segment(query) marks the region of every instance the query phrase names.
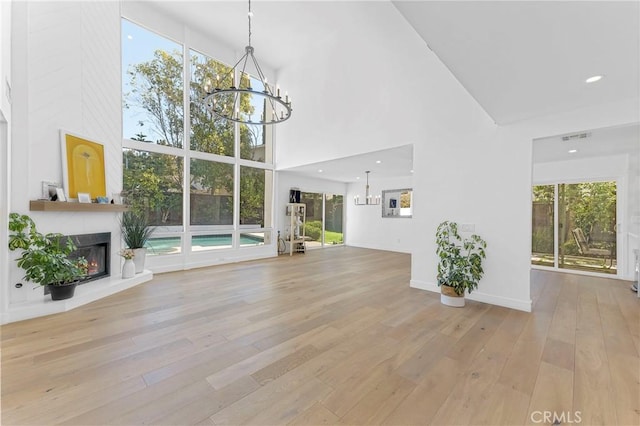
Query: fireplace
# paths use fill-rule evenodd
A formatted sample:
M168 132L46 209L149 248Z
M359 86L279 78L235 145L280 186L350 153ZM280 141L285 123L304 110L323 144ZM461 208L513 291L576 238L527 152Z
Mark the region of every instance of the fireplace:
M66 236L61 242L66 244L66 239L71 239L76 246L76 250L68 256L69 258L76 259L83 256L88 262L88 275L78 283L79 285L110 276L110 252L111 232L104 233L98 233ZM45 295L49 289L45 286Z
M66 236L71 238L77 248L69 257L73 259L84 257L88 263L88 274L82 282L84 283L110 276L110 252L111 232L101 233Z

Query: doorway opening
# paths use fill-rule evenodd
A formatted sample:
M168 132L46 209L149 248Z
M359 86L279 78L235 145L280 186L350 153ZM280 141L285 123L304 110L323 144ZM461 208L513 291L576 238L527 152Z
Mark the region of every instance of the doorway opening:
M300 202L306 204L305 234L309 239L306 244L308 248L317 248L329 246L344 245L343 217L343 204L344 196L335 194L325 193L301 192L300 197Z

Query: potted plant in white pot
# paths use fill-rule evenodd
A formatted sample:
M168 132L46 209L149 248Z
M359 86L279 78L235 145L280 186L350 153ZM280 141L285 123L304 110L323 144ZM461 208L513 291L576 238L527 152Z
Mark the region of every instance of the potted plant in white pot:
M51 233L44 235L38 232L34 222L29 216L12 213L9 216L9 247L10 251L22 250L21 256L16 259L17 265L25 271L24 279L42 286L48 286L52 300L63 300L73 297L76 286L80 279L86 276L88 265L86 260L82 257L72 259L68 257L77 248L69 237L64 242L64 235L57 233Z
M441 302L448 306L463 307L465 303L464 295L466 290L470 294L477 286L484 273L482 262L485 257L486 242L479 236L474 234L464 239L459 235L457 222L444 221L438 227L436 233L437 254L439 257L437 283L441 288Z
M133 250L135 255L133 259L136 269L136 273L140 273L144 270L144 266L146 257L146 250L145 245L154 230L149 226L146 218L143 214L131 211L127 211L123 213L120 223L122 235L124 241L128 248Z

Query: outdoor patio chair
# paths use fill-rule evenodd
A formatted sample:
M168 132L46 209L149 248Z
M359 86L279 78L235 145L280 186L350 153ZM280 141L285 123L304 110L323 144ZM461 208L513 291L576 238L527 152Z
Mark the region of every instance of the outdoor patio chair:
M613 262L613 245L611 249L603 249L590 247L588 242L581 228L576 228L571 231L577 244L579 253L584 256L601 258L605 259L609 259L609 267L611 267Z

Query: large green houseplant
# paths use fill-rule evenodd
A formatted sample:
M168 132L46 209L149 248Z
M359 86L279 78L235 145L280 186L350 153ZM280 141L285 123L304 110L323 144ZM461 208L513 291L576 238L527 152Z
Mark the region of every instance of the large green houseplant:
M120 223L122 237L127 247L134 250L135 255L133 260L136 266L136 273L140 273L144 270L144 266L146 255L146 250L145 245L153 232L153 228L149 224L144 214L133 211L127 211L123 213Z
M464 306L464 296L466 290L470 294L477 286L484 273L482 262L485 257L486 242L479 236L475 234L463 239L458 232L458 223L444 220L438 227L436 233L437 254L439 258L437 280L437 284L442 287L442 295L441 300L444 304L452 306Z
M9 216L9 247L10 251L22 250L20 257L16 259L17 265L25 271L24 279L42 286L48 286L53 300L60 300L69 298L73 296L77 282L87 274L87 261L82 257L75 259L68 258L70 254L77 249L70 238L65 239L63 235L58 233L41 234L37 229L34 221L27 215L22 215L12 212Z

